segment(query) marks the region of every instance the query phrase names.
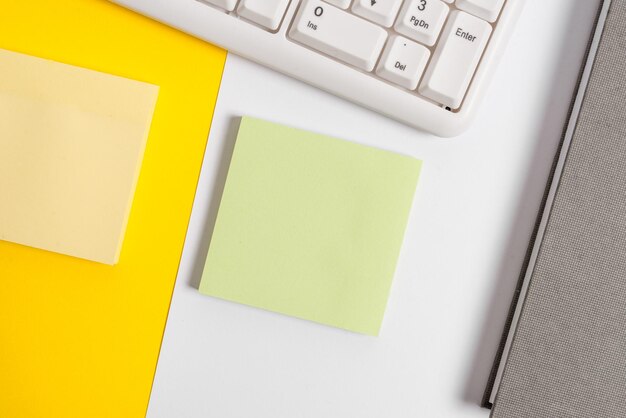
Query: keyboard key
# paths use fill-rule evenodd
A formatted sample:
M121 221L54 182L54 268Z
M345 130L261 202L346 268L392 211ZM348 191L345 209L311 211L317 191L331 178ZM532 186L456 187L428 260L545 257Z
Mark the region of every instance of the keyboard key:
M371 71L379 57L387 36L387 32L379 26L373 24L319 0L304 0L300 6L299 10L289 33L291 38L301 43L366 71Z
M498 17L504 3L504 0L457 0L457 6L458 8L493 23Z
M349 7L351 0L326 0L326 2L334 5L338 7L343 9L347 9Z
M414 40L430 46L434 45L440 33L449 11L449 6L440 0L407 0L395 25L395 29L400 33Z
M223 9L227 11L232 11L234 10L237 3L237 0L202 0L205 2L213 5Z
M290 0L241 0L236 12L241 16L271 30L276 30L279 26Z
M437 102L455 109L460 106L490 36L492 29L491 25L483 20L461 11L455 11L451 14L420 87L419 92L423 95Z
M416 89L430 56L430 51L424 46L416 43L400 36L394 36L387 44L380 62L377 68L376 73L381 77L408 89L412 90Z
M382 26L389 27L392 25L396 17L401 4L402 4L402 0L355 0L352 9L354 13Z

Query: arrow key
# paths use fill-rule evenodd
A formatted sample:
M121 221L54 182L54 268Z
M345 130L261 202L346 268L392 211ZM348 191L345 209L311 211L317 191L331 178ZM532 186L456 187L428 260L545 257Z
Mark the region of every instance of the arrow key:
M403 0L355 0L352 9L353 13L373 22L386 27L390 27L393 23Z

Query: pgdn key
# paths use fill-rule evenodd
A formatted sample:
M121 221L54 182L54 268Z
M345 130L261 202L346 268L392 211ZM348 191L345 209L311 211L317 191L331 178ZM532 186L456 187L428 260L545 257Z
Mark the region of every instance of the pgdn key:
M371 71L374 67L387 38L387 32L379 26L368 22L334 6L318 0L306 0L302 2L289 34L290 38L321 52L366 71Z

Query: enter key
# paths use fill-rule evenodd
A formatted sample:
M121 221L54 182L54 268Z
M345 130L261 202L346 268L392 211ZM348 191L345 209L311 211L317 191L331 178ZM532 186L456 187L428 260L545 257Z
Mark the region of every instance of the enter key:
M483 20L461 11L453 11L442 35L440 42L427 69L419 89L421 94L437 102L454 109L459 108L463 100L486 46L492 31L492 26Z

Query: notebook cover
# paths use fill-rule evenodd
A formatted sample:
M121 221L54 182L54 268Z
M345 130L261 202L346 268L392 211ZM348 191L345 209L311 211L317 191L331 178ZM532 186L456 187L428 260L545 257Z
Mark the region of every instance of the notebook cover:
M492 418L543 417L609 417L626 416L626 227L626 74L626 0L612 0L591 75L547 219L532 269L523 303L492 412Z
M573 93L566 124L563 130L561 139L554 155L554 159L547 182L544 195L540 204L535 225L532 232L526 254L521 268L517 286L513 295L510 308L503 330L500 345L497 351L481 403L484 408L491 408L501 379L501 374L507 359L512 337L519 319L519 312L523 303L531 273L552 206L567 153L574 133L597 52L611 0L603 0L598 7L598 12L594 24L595 26L587 46L586 59L581 67L576 90Z

